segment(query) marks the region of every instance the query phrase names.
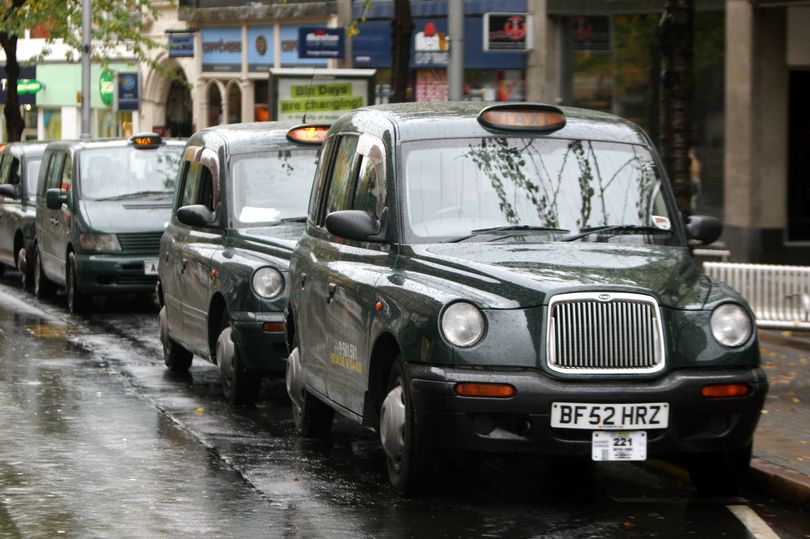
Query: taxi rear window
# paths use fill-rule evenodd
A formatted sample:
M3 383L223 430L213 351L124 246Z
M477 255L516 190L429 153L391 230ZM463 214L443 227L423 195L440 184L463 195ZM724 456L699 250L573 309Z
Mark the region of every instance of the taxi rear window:
M406 223L414 241L450 241L467 236L481 229L516 226L555 229L546 233L539 231L531 238L536 241L548 241L601 226L624 225L654 227L662 231L661 236L668 239L672 217L665 201L652 156L648 149L635 145L596 141L530 137L487 137L475 139L435 140L403 143L403 165ZM629 241L651 241L642 235ZM659 234L655 234L655 242L660 241Z

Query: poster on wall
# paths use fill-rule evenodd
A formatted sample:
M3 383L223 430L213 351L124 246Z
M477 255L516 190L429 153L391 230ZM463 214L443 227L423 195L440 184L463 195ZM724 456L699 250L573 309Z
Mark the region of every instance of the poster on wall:
M485 13L483 29L484 51L503 51L510 52L529 51L532 46L532 17L524 13Z
M270 69L270 102L271 120L303 122L333 122L343 113L374 103L374 80L376 69L322 69L300 68Z

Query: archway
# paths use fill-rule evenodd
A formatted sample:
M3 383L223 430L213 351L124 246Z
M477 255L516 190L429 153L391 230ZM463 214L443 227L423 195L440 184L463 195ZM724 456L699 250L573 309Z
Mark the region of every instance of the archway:
M226 123L238 123L242 121L241 117L242 109L242 93L238 81L231 80L226 86L227 98L227 118Z
M190 137L193 133L193 110L191 93L182 70L175 71L178 80L172 80L166 101L166 127L168 136L177 137Z
M222 124L224 120L223 99L224 88L219 81L214 80L209 82L206 89L206 99L207 105L205 113L207 126L214 126Z

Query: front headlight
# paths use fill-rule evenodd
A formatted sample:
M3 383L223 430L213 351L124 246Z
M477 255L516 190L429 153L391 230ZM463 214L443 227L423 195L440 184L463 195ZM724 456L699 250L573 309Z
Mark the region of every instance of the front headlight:
M485 323L483 315L477 307L467 302L457 302L447 307L442 314L440 326L443 334L448 341L452 344L461 347L468 347L473 345L480 340L484 333L485 327Z
M117 251L121 251L121 247L115 234L92 234L86 233L80 235L80 245L83 250L88 251L104 252Z
M741 345L749 339L753 330L753 324L751 318L746 310L742 306L732 303L726 303L716 308L712 314L710 324L712 333L715 339L724 346L731 347L736 347Z
M274 268L268 267L263 267L254 272L252 280L252 287L255 293L261 297L266 299L270 299L279 295L284 289L284 279L282 274Z

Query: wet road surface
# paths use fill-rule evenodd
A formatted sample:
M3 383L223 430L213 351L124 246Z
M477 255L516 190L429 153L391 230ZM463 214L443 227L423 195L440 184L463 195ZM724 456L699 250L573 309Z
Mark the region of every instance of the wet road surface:
M740 498L696 498L687 480L666 464L601 464L508 457L461 458L447 463L430 496L408 500L395 496L387 485L382 452L375 437L339 419L331 437L322 443L296 437L282 380L266 382L256 409L232 408L223 398L217 368L195 357L190 376L173 376L163 366L154 304L139 298L121 298L95 304L95 314L75 318L65 313L62 296L42 303L20 289L12 273L0 283L0 537L14 537L256 537L759 537L810 538L810 518L806 512L746 493Z

